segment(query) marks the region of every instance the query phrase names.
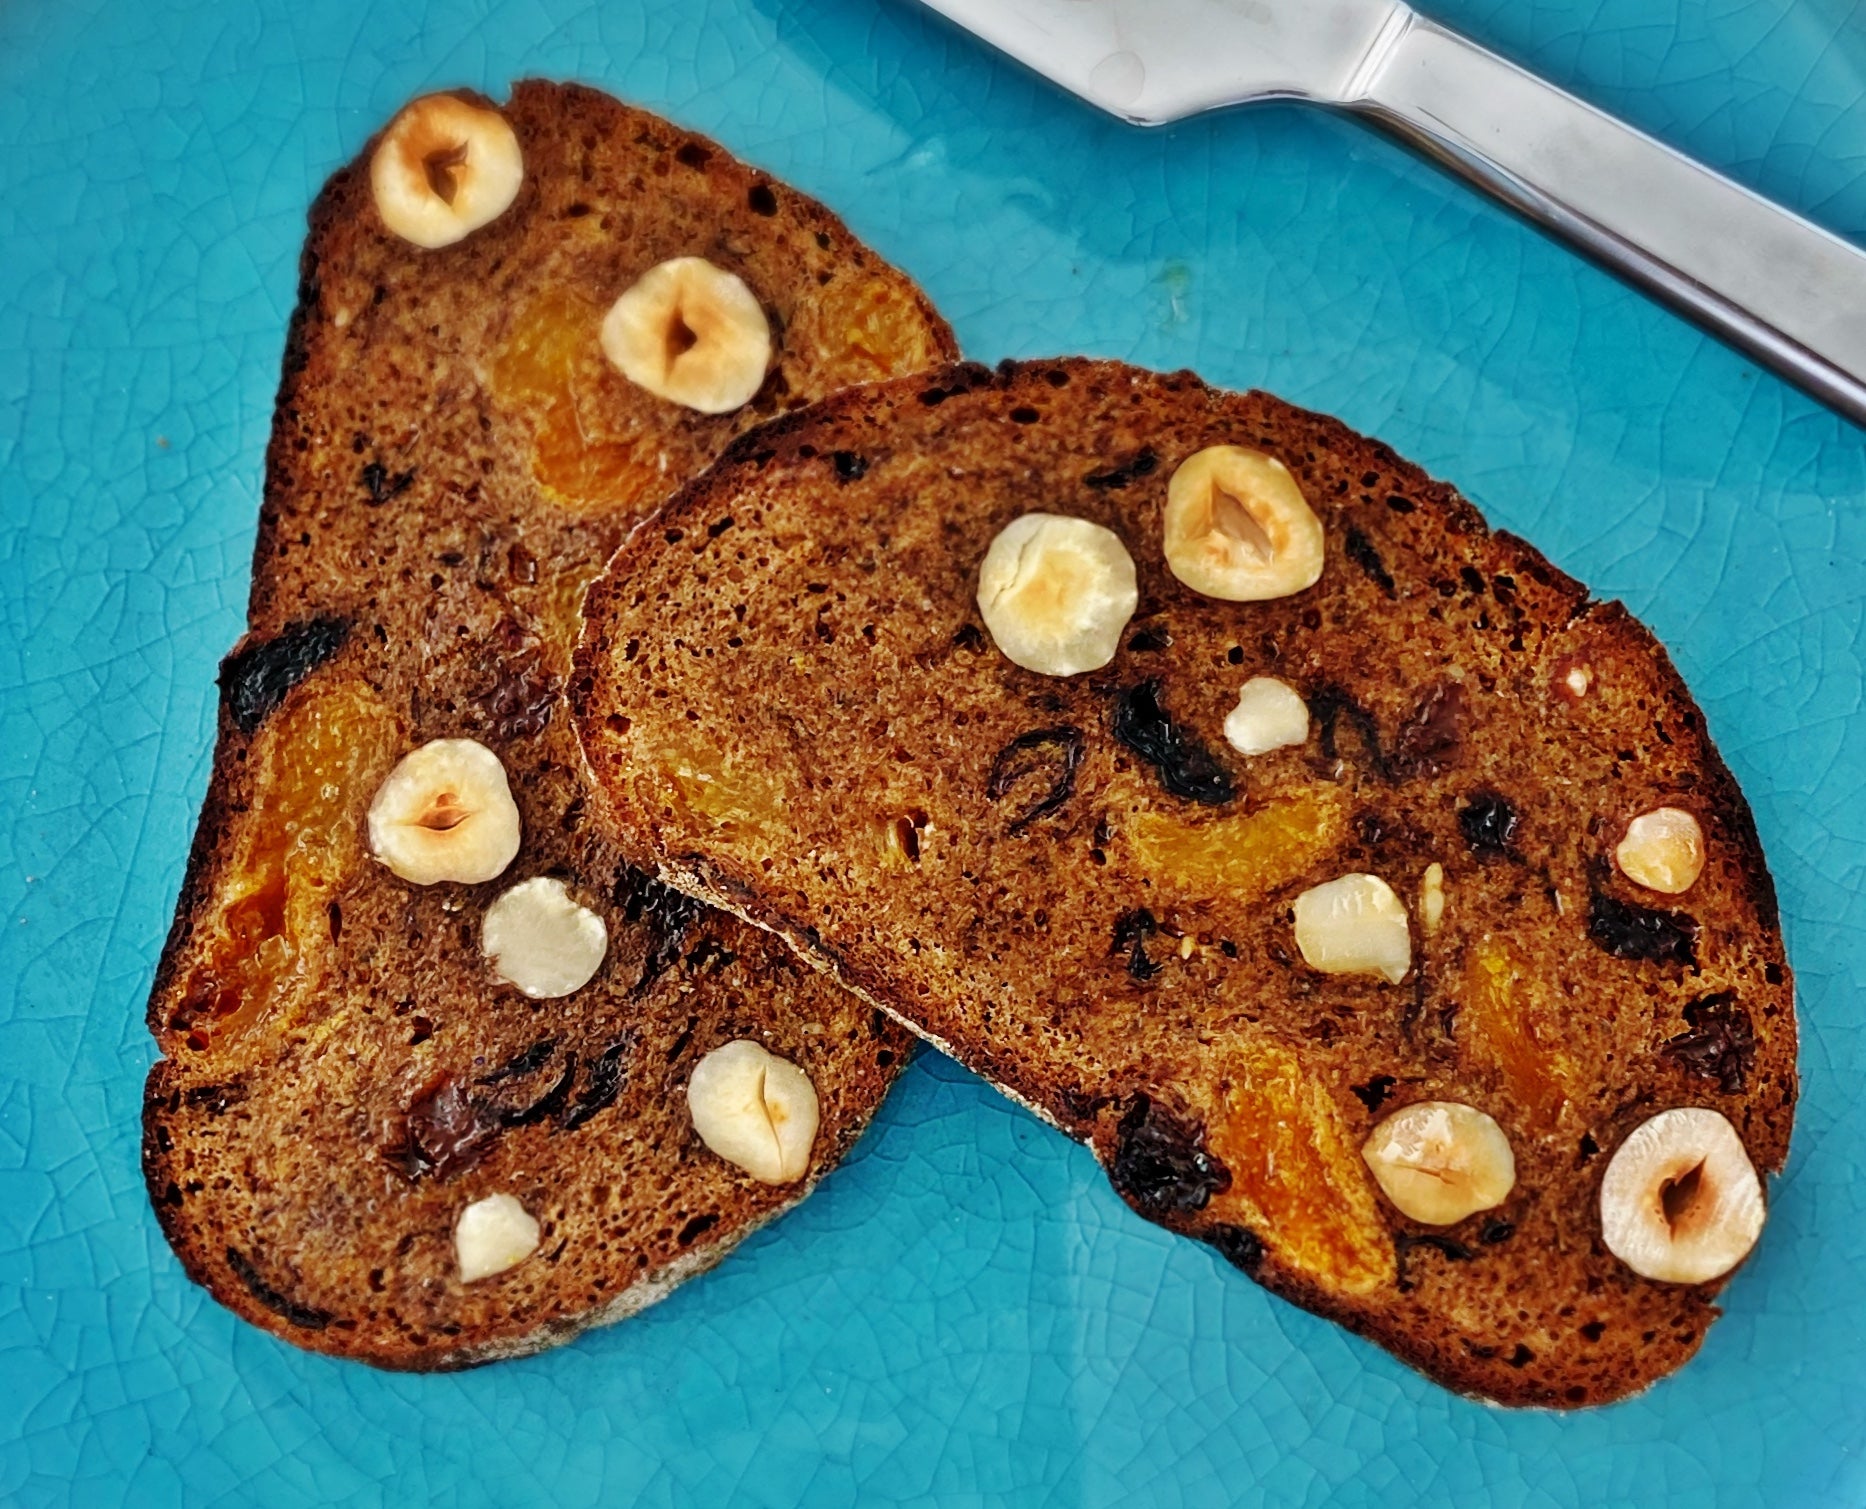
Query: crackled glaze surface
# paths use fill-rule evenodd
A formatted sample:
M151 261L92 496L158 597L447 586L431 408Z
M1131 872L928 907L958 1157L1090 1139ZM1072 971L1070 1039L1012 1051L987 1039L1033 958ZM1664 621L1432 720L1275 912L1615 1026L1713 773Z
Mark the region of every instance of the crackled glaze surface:
M1866 818L1854 794L1866 764L1866 437L1357 125L1280 107L1144 134L1090 116L898 0L722 0L709 4L502 0L158 7L117 0L11 0L0 16L0 1062L0 1503L582 1503L1203 1503L1852 1504L1865 1500L1866 1132L1857 1104L1866 1073ZM1262 1294L1210 1253L1145 1226L1118 1204L1088 1157L931 1055L910 1074L856 1157L802 1210L648 1316L538 1359L458 1377L391 1377L297 1353L238 1323L186 1282L149 1216L136 1165L137 1096L150 1049L140 1014L208 769L214 663L239 632L265 440L305 207L320 180L411 92L449 82L490 90L526 72L582 77L709 133L839 208L859 235L921 279L978 358L1079 349L1271 388L1384 438L1653 626L1671 648L1752 802L1775 869L1802 996L1804 1102L1767 1233L1697 1361L1640 1400L1574 1419L1499 1413L1453 1399L1371 1348ZM1460 0L1436 12L1856 239L1866 237L1866 39L1845 0L1554 0L1532 7Z

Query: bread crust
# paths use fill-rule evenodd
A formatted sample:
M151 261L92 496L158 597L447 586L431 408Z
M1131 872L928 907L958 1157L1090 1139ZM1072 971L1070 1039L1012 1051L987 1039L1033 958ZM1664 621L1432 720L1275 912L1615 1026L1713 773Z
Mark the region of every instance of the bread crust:
M455 247L423 253L387 233L371 202L368 148L331 178L312 208L270 441L246 636L224 664L214 769L147 1013L161 1053L145 1092L143 1168L163 1230L190 1276L243 1318L301 1346L396 1369L448 1369L535 1351L651 1303L803 1197L851 1148L912 1051L910 1035L810 972L766 935L653 884L592 827L582 761L562 702L581 587L674 486L753 424L855 380L951 358L952 335L916 287L857 242L829 211L694 135L585 87L524 81L504 108L526 155L526 182L509 212ZM655 261L691 251L738 271L766 305L779 355L763 390L739 414L698 416L637 391L602 363L595 333L605 303ZM370 796L401 752L438 737L474 737L502 757L523 819L524 845L508 872L486 885L409 887L368 856L360 837ZM808 1177L788 1187L763 1186L706 1150L687 1121L684 1085L700 1056L734 1037L753 1037L812 1076L823 1116ZM534 1001L498 981L478 944L478 917L505 886L551 873L606 920L610 951L593 982L564 1000ZM451 1230L465 1204L499 1190L515 1194L543 1227L538 1254L504 1275L460 1284ZM568 422L600 464L552 440Z
M1083 358L947 369L826 401L735 445L589 593L571 700L615 837L669 882L775 931L839 980L1094 1150L1125 1199L1146 1217L1213 1244L1269 1289L1376 1342L1449 1387L1507 1404L1579 1407L1637 1391L1681 1365L1700 1345L1722 1283L1674 1287L1637 1278L1598 1238L1599 1176L1622 1137L1667 1105L1712 1105L1733 1121L1759 1171L1782 1168L1796 1089L1792 989L1767 869L1749 810L1665 651L1619 604L1605 603L1382 444L1276 399ZM973 600L978 562L999 528L1032 509L1088 517L1121 535L1139 568L1140 607L1106 670L1066 679L1033 675L996 654ZM1274 603L1228 604L1195 595L1167 572L1158 541L1168 477L1191 451L1216 442L1253 446L1285 462L1327 527L1327 567L1312 590ZM1373 1194L1357 1150L1379 1118L1421 1099L1461 1099L1495 1115L1515 1146L1518 1182L1504 1205L1443 1229L1413 1223ZM1386 877L1411 910L1414 968L1401 985L1310 970L1290 938L1289 903L1305 887L1356 870ZM1138 830L1245 835L1216 825L1307 794L1335 825L1327 842L1257 888L1136 847ZM1640 892L1609 858L1627 819L1662 801L1690 807L1708 834L1710 865L1682 898ZM1207 807L1171 794L1147 757L1117 737L1115 711L1143 685L1237 790ZM1311 706L1309 743L1247 760L1226 747L1220 727L1244 680L1260 673L1287 679ZM1332 1155L1324 1202L1372 1215L1304 1217L1288 1193L1252 1194L1249 1148L1284 1122ZM1004 751L1072 744L1039 776L1002 780ZM1422 871L1438 862L1450 900L1436 933L1418 921ZM1296 1101L1262 1090L1264 1054L1301 1064ZM1503 841L1464 815L1481 799L1506 799ZM1315 1256L1344 1231L1377 1234L1349 1260ZM765 715L725 725L717 711L757 696ZM1614 932L1643 916L1667 947ZM910 856L888 834L902 820L916 833Z

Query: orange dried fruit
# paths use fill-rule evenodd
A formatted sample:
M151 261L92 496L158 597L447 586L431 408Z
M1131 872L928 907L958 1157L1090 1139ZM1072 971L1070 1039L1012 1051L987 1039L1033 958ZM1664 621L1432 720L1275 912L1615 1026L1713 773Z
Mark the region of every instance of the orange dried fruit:
M1213 1214L1251 1229L1280 1261L1334 1290L1364 1294L1393 1277L1393 1254L1363 1162L1326 1085L1304 1070L1296 1052L1267 1040L1237 1050L1223 1059L1226 1076L1217 1112L1206 1125L1207 1144L1231 1174L1231 1186L1211 1199Z

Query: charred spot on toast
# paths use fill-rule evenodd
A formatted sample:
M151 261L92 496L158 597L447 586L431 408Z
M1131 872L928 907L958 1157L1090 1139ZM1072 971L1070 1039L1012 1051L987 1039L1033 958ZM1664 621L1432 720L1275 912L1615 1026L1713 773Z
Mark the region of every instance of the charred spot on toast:
M1234 781L1215 756L1198 738L1172 719L1160 701L1160 680L1152 678L1116 692L1111 727L1115 739L1153 766L1169 794L1204 805L1221 805L1234 799L1237 793Z
M1024 793L1019 809L1007 826L1007 832L1017 832L1062 807L1072 793L1086 743L1082 730L1068 725L1034 730L1012 739L995 757L986 786L987 800L996 803L1018 790Z
M1737 1003L1734 991L1708 994L1688 1004L1682 1013L1689 1029L1667 1040L1660 1050L1692 1075L1715 1082L1724 1094L1740 1094L1746 1089L1758 1048L1750 1012Z
M246 646L222 662L219 678L223 699L237 729L250 737L298 683L333 657L343 645L350 629L347 623L333 618L321 617L290 626L272 638Z
M1602 949L1617 958L1648 963L1674 963L1695 968L1698 925L1687 913L1646 908L1614 897L1597 888L1591 892L1588 922L1588 935Z
M334 1318L332 1313L296 1300L266 1280L246 1254L230 1245L225 1250L225 1259L230 1270L256 1301L298 1329L321 1331L330 1325Z
M1143 1214L1153 1218L1202 1210L1214 1195L1229 1189L1232 1177L1223 1164L1206 1149L1203 1125L1170 1113L1145 1093L1137 1094L1117 1125L1115 1147L1107 1169L1114 1188Z

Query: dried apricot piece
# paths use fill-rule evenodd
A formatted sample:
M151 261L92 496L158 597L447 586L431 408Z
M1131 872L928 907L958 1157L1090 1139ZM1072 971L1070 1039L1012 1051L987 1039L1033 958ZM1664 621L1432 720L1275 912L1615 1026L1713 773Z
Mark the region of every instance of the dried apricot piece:
M329 938L328 907L343 883L364 861L359 819L395 746L395 718L371 692L346 687L289 704L258 729L248 760L255 773L250 808L209 920L210 938L189 979L170 1027L185 1032L197 1050L232 1040L283 1007L305 986Z
M1503 938L1488 935L1474 946L1467 958L1456 1033L1462 1046L1476 1061L1500 1073L1511 1101L1520 1108L1527 1127L1545 1132L1559 1123L1576 1069L1560 1045L1562 1037L1553 1004L1546 999L1542 982L1520 949Z
M1190 897L1253 901L1302 874L1337 845L1345 828L1343 803L1333 788L1319 788L1273 799L1253 812L1194 823L1154 809L1136 812L1124 823L1124 838L1133 860L1143 874Z
M1304 1071L1296 1052L1268 1041L1245 1046L1226 1056L1218 1111L1206 1124L1207 1143L1230 1174L1230 1187L1210 1200L1214 1215L1251 1229L1278 1260L1335 1290L1363 1294L1393 1279L1394 1256L1362 1161L1326 1085Z

